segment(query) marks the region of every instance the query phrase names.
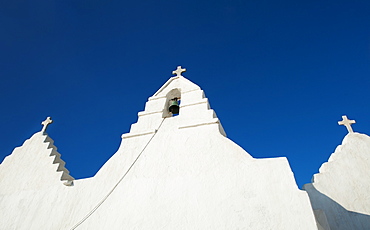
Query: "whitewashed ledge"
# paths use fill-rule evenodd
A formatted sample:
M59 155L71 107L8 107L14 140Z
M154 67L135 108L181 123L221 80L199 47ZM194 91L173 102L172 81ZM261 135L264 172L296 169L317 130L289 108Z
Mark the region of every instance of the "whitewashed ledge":
M147 135L152 134L153 134L158 130L152 130L154 131L150 131L138 133L128 133L122 134L121 138L124 139L135 137Z

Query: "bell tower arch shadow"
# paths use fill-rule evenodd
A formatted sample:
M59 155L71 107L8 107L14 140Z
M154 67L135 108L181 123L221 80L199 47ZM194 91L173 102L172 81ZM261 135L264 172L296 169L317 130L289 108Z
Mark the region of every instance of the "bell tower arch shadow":
M164 107L162 116L163 118L168 117L172 117L173 115L169 110L170 105L172 100L175 98L177 98L177 100L180 100L181 98L181 89L177 88L175 88L168 92L166 96L166 99ZM177 113L180 114L180 113L181 112Z

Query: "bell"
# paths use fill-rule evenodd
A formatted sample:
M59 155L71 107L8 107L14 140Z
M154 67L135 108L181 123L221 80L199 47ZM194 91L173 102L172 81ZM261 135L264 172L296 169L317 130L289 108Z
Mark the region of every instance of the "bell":
M179 114L179 107L178 102L176 97L175 99L171 99L169 108L168 108L170 112L174 115Z

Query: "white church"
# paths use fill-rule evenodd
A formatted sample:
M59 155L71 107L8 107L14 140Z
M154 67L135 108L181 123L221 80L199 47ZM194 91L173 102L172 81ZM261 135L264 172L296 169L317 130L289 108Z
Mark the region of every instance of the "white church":
M227 137L219 119L211 108L201 88L181 75L186 70L178 67L174 74L146 103L144 111L138 113L138 121L132 125L129 133L123 134L120 148L102 167L94 177L76 180L69 173L51 138L46 132L47 126L53 121L49 118L42 122L43 128L5 158L0 165L0 230L71 230L75 229L98 230L106 229L110 230L205 229L296 230L351 230L370 229L370 139L367 135L354 132L351 128L351 122L345 115L340 123L346 126L349 133L328 160L313 177L312 183L306 184L302 191L298 188L288 161L285 157L256 159ZM167 143L177 143L169 149Z

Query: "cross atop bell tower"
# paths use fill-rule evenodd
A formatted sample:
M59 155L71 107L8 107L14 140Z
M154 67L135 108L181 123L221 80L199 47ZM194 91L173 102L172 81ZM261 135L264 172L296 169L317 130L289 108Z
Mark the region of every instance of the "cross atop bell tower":
M342 125L346 126L347 129L349 133L353 133L353 130L351 126L353 124L357 122L354 120L349 120L345 114L343 117L342 115L342 121L338 121L339 126L340 125Z
M172 74L176 74L176 77L183 76L181 75L184 71L185 73L186 71L185 67L183 70L181 66L178 66L177 69L172 72Z

